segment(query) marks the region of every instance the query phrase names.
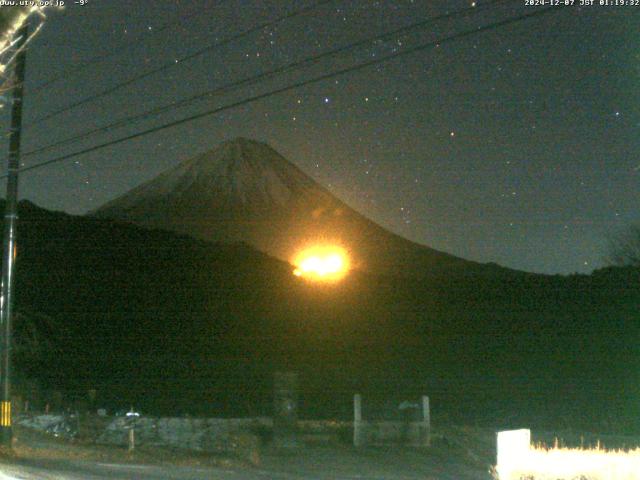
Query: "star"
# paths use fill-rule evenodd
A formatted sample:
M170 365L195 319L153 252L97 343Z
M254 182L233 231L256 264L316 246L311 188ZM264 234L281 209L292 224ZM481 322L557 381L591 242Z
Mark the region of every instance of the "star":
M169 128L162 137L146 136L135 142L124 141L103 163L135 157L141 168L128 180L133 187L170 165L211 148L230 136L258 136L266 143L281 144L292 161L303 160L311 171L320 175L319 158L338 158L324 174L355 181L353 186L342 180L335 188L349 199L356 195L348 189L369 188L381 207L373 220L392 223L403 204L405 215L411 200L398 200L407 189L416 196L423 189L430 192L409 209L416 214L415 234L420 242L438 241L454 254L466 255L464 242L421 228L426 203L439 217L451 216L461 230L469 228L469 243L486 241L481 230L472 230L473 217L502 228L512 221L520 228L504 229L515 238L520 236L521 220L534 213L541 232L559 233L570 254L559 262L553 261L554 236L544 238L552 248L539 259L538 269L586 271L597 259L582 248L609 225L637 221L625 206L634 200L629 181L640 178L640 168L634 136L640 133L640 116L630 109L635 105L628 78L614 78L619 88L578 104L563 100L573 78L592 78L592 85L606 85L611 67L627 60L627 52L618 52L623 31L595 18L592 26L566 18L568 30L557 32L553 63L548 61L548 48L554 39L543 39L548 22L533 22L521 27L543 38L520 51L520 37L510 28L496 28L501 40L495 49L485 36L471 34L458 40L457 56L441 40L453 32L475 29L470 24L430 33L400 34L361 47L335 64L318 62L310 77L411 49L421 43L438 43L439 49L425 49L424 54L399 57L392 64L380 64L342 76L328 76L321 82L262 99L259 108L233 108L202 120L202 128L191 129L189 142ZM166 33L186 41L164 42L154 36L174 13L179 18L192 10L183 7L184 1L173 0L153 9L137 8L128 19L104 7L104 18L92 25L102 28L62 54L34 47L35 85L45 80L49 53L62 73L89 56L82 49L100 52L141 37L145 44L126 53L126 63L141 67L173 61L171 69L136 85L137 91L123 92L60 119L60 131L32 129L24 151L54 142L64 128L80 135L91 124L98 126L208 90L258 74L258 61L265 71L356 41L351 35L393 31L414 21L422 2L382 2L370 12L348 2L308 12L310 29L283 22L260 28L249 41L229 42L224 53L241 65L224 70L214 54L188 64L180 59L190 44L222 42L231 32L213 32L205 18ZM95 93L111 86L109 63L64 80L69 84L27 103L25 122L83 98L77 85L88 84ZM96 172L93 162L70 160L65 168L47 170L54 179L51 188L63 189L69 182L61 174L72 170L87 199L94 188L103 202L123 193L124 183L88 174L108 175L109 167ZM24 175L25 195L79 214L89 207L40 187L41 176ZM571 239L573 202L561 202L565 194L589 194L589 202L581 206L587 219L595 212L588 241ZM593 62L575 62L575 48L581 41L600 40ZM42 43L55 44L70 27L51 21L43 33ZM487 194L475 205L474 185L456 185L458 169L481 184ZM261 86L228 99L216 94L205 97L213 108L259 93ZM530 269L529 260L507 249L503 261L510 266ZM456 8L477 14L486 6L479 0L467 0ZM247 1L247 14L264 13L262 3ZM560 157L579 175L565 176L564 168L554 169ZM192 111L177 110L156 124L190 115ZM548 78L548 89L529 85L532 78ZM616 203L599 216L597 210L606 197ZM282 76L282 86L307 77ZM540 195L545 211L536 210L534 195ZM495 243L496 252L511 241L507 238ZM436 13L454 12L452 1ZM466 205L470 214L463 214L456 201ZM193 104L193 114L209 106ZM532 190L528 183L539 177L541 181ZM631 59L640 62L640 52L631 52ZM146 128L143 124L130 126L131 132ZM265 92L277 86L264 82ZM487 16L473 26L492 21ZM113 132L114 139L129 132ZM322 18L330 22L323 32ZM462 139L453 124L463 129ZM497 210L483 208L485 201ZM283 14L293 11L283 6Z

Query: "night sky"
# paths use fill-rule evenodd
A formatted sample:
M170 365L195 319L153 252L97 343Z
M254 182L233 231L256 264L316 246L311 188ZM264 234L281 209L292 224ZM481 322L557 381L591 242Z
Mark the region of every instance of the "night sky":
M226 139L242 136L267 142L344 201L383 226L414 241L470 259L543 273L589 272L603 265L609 236L640 220L640 6L555 7L547 14L466 37L241 106L173 128L22 174L20 195L46 208L80 214L99 206L183 160L213 148ZM85 6L71 4L61 12L50 11L43 31L32 44L27 57L23 152L123 118L379 33L471 6L471 1L393 1L337 0L186 61L175 61L207 45L315 3L311 1L254 0L133 2L129 0L89 1ZM410 34L384 40L242 89L200 101L57 150L23 158L26 166L329 72L398 52L486 24L536 11L521 0L503 2L487 9L481 0L471 13L425 26ZM32 126L37 118L168 62L176 65L99 99ZM127 43L131 46L77 73L72 68L98 55L106 55ZM8 133L10 108L4 107L3 126ZM38 85L60 75L61 79L38 91Z

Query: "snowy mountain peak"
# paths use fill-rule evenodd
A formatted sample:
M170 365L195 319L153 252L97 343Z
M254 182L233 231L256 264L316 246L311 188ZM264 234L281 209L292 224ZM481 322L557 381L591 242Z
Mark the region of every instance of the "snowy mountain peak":
M95 213L99 215L119 217L126 216L138 210L155 210L160 203L163 208L179 209L186 205L192 208L211 211L218 209L260 212L282 207L311 193L325 195L324 189L294 165L266 144L240 137L223 143L215 149L183 162L98 209Z
M408 241L386 230L347 206L268 145L241 137L223 143L215 149L185 161L99 208L93 215L187 234L204 240L227 242L243 241L269 254L288 261L301 247L326 242L341 246L351 252L353 267L390 273L464 263L459 259Z
M320 188L317 184L299 169L266 144L240 137L232 140L225 142L216 149L199 156L185 163L186 172L179 168L175 173L181 176L185 174L195 182L217 187L216 195L221 193L245 205L252 203L256 206L260 205L265 206L271 204L284 205L294 197L311 188Z

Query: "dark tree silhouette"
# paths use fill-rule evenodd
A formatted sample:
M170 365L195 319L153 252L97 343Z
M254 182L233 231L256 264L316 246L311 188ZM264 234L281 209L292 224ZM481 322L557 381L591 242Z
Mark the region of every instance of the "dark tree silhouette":
M611 264L618 266L627 266L640 267L640 225L635 225L630 227L626 230L613 238L610 242L608 259Z

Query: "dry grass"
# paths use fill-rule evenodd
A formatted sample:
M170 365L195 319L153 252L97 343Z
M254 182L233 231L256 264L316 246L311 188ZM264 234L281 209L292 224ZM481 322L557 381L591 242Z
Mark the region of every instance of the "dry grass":
M539 445L530 448L516 458L510 459L510 465L498 466L499 480L640 480L640 448L626 451L622 450L607 450L599 446L587 449L579 448L561 448L556 446L551 448Z

